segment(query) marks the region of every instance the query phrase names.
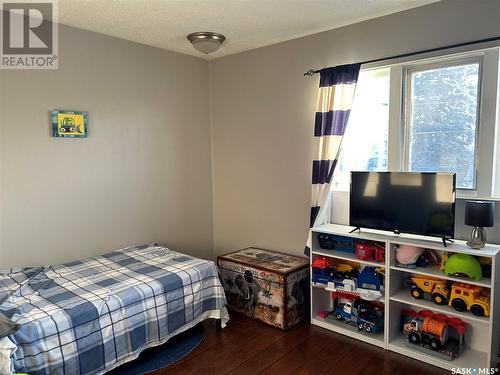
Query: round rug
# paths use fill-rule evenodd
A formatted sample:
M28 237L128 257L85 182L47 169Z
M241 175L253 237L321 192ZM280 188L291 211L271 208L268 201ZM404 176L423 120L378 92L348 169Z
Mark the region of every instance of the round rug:
M201 323L196 326L172 338L162 345L144 350L136 360L127 363L107 373L107 375L140 375L149 373L166 367L181 359L187 355L201 343L203 338L203 326Z

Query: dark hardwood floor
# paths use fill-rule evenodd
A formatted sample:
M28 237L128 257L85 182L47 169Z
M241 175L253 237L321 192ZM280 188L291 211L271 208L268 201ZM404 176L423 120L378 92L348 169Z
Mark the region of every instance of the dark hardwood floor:
M449 372L421 362L373 346L345 336L333 333L327 330L304 323L286 332L271 327L259 322L231 312L231 319L227 327L220 332L216 332L214 320L205 322L205 335L201 345L183 359L169 368L157 371L153 375L182 374L264 374L268 375L303 374L319 375L324 374L349 375L354 374L369 375L373 374L438 375L449 375Z

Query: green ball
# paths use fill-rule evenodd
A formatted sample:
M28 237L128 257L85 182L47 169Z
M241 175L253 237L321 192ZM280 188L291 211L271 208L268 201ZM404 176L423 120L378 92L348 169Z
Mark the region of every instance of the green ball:
M455 274L465 274L470 278L476 281L482 279L482 273L481 266L478 260L474 257L470 255L466 254L452 254L445 263L445 267L444 271L447 276L451 276Z

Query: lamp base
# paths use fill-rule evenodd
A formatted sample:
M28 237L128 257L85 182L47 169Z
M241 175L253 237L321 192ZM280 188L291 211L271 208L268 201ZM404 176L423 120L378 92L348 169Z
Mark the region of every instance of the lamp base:
M476 249L480 249L484 247L486 243L486 233L483 227L473 227L470 237L469 241L467 241L467 245L471 248Z

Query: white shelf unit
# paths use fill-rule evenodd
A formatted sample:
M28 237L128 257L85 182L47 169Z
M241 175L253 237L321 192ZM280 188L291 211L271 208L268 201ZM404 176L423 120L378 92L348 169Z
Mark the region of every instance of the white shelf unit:
M318 315L320 311L331 311L334 307L329 293L320 285L311 283L311 323L330 330L425 362L451 371L454 368L495 368L499 359L500 329L500 306L496 308L497 300L500 304L500 288L496 288L496 275L500 275L498 271L498 257L500 245L488 245L480 250L471 249L462 241L456 241L444 247L440 239L409 235L394 235L379 231L365 230L348 233L354 228L341 225L329 224L312 228L312 237L311 262L318 256L325 256L341 260L355 261L362 266L385 267L385 290L383 301L385 307L384 332L377 335L352 330L345 323L321 319ZM470 331L469 340L467 346L458 357L448 361L415 349L407 345L406 340L401 331L401 309L412 309L418 311L425 309L462 319L468 324ZM450 307L437 305L430 301L413 299L405 285L405 278L411 274L415 274L476 285L490 289L490 317L477 317L469 312L459 312ZM461 253L492 258L492 267L491 278L485 278L476 281L455 277L446 276L437 266L419 267L412 269L396 266L393 245L409 245L451 253ZM385 244L385 263L381 263L358 260L354 254L342 251L321 249L317 238L319 233L348 237L356 240L375 241Z

